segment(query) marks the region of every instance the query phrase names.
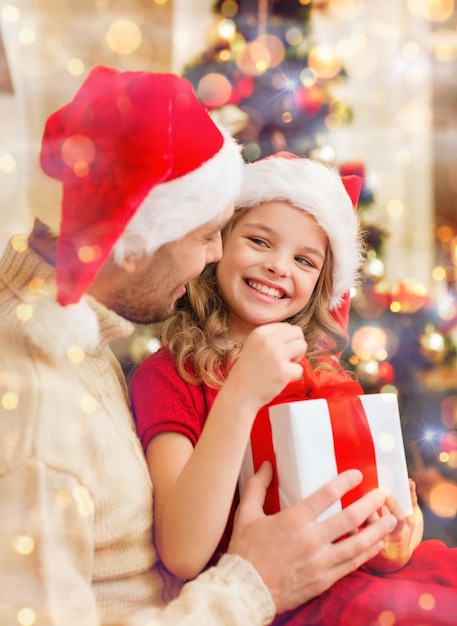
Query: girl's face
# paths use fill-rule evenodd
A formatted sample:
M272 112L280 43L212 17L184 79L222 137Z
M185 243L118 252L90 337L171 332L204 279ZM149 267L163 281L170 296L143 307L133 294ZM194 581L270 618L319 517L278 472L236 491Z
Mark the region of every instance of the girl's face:
M223 255L217 269L217 276L222 294L230 309L230 339L242 341L253 328L266 323L282 321L296 314L306 306L312 294L324 262L327 245L327 236L311 215L283 201L274 201L261 204L245 212L227 235L223 249Z

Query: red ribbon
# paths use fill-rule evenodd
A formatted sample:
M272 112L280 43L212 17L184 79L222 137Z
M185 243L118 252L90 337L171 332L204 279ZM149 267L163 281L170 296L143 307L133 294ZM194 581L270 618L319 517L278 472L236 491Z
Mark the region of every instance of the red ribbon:
M309 399L323 398L327 400L333 434L333 442L338 474L347 469L356 468L362 471L363 479L361 483L342 498L341 503L344 508L378 485L374 445L365 412L358 396L363 394L363 390L359 383L339 374L324 370L314 371L306 358L301 361L303 368L303 379L291 383L268 405L257 414L251 433L251 446L254 470L255 472L266 459L272 463L274 470L273 480L267 492L264 509L268 515L280 510L278 480L269 413L270 406Z

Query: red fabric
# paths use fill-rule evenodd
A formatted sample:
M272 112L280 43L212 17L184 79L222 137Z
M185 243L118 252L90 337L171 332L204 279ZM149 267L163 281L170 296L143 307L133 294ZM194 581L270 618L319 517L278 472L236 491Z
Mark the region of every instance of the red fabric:
M171 74L155 74L147 72L123 72L107 67L93 68L72 101L50 116L44 130L40 160L44 173L63 182L62 222L58 244L56 268L59 302L64 305L78 302L111 252L114 245L148 193L158 184L173 180L195 170L215 155L223 145L222 134L208 116L204 107L197 99L190 82ZM78 255L83 245L91 250L91 260L84 262Z
M182 380L177 371L174 361L166 348L162 348L142 362L135 371L130 382L130 396L138 434L145 452L152 437L162 432L175 432L183 434L195 445L201 433L208 414L211 408L218 391L205 385L195 385L189 384Z
M187 383L180 378L171 355L164 347L142 362L133 375L130 384L130 396L138 433L144 450L155 435L164 432L175 432L184 435L195 445L201 433L208 414L219 390L203 385L194 385ZM232 530L235 510L239 502L239 496L236 492L223 537L208 565L215 564L220 556L227 551Z
M457 548L450 549L443 543L437 540L428 540L419 545L408 564L397 572L380 576L370 573L362 568L346 576L320 596L292 611L275 617L274 626L431 626L449 626L457 624Z
M258 470L264 461L268 460L273 464L274 478L267 491L264 508L267 514L275 513L280 509L278 480L269 414L269 407L290 402L321 398L327 400L334 439L334 450L338 473L355 467L361 470L364 477L362 483L341 498L343 508L355 501L363 495L378 486L374 445L366 416L358 396L364 393L359 383L344 375L324 370L313 371L309 362L305 357L302 362L304 372L301 380L292 382L268 405L261 410L256 417L251 433L251 447L254 471Z

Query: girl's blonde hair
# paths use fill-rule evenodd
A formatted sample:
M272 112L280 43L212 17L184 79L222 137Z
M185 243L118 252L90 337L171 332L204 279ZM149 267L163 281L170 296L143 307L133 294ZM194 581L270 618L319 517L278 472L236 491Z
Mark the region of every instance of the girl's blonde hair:
M242 345L236 344L227 347L223 340L229 328L229 309L223 298L219 288L216 276L217 263L212 263L205 268L201 275L188 284L186 293L177 303L174 313L162 326L160 332L162 344L166 346L176 361L178 372L183 379L189 382L198 384L203 382L212 387L218 388L223 384L228 372L240 353ZM328 244L323 266L311 297L304 309L285 321L302 327L308 346L307 357L314 368L330 366L324 357L330 357L339 353L347 346L348 338L347 334L330 314L329 306L333 290L333 255ZM231 220L222 231L223 243L234 226L249 209L238 209Z

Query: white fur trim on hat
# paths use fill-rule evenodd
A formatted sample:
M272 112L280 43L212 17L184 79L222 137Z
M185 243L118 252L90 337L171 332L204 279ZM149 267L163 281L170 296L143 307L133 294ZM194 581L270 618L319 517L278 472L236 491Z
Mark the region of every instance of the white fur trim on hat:
M239 192L243 171L243 162L240 146L226 130L219 128L224 137L224 142L220 150L210 159L195 170L180 177L158 185L149 193L127 226L114 248L114 258L119 265L129 253L139 256L143 253L151 254L163 244L181 239L188 233L222 214L227 205L235 200Z
M306 158L277 158L263 159L246 165L244 169L243 181L240 194L236 202L236 208L251 208L260 203L278 200L287 201L294 206L304 210L313 215L328 237L334 260L334 278L333 293L330 305L331 309L337 308L343 295L353 284L362 260L362 248L359 232L359 220L355 209L337 171L329 165Z
M62 307L56 301L55 294L49 292L36 295L30 294L25 302L32 306L33 313L30 319L24 323L24 331L32 343L42 351L60 361L68 355L69 349L76 346L87 352L91 352L96 349L99 344L99 324L97 315L87 302L85 295L78 303Z

